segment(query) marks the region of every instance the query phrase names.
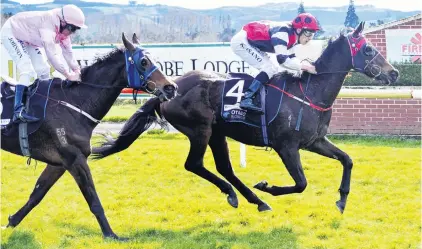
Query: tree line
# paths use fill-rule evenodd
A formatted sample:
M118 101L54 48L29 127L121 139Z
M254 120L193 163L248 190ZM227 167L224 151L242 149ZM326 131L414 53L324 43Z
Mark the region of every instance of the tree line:
M89 29L78 31L71 40L75 43L80 44L101 43L110 44L121 43L121 32L131 33L134 32L141 34L141 42L172 43L178 42L182 43L197 42L229 42L233 36L237 31L233 26L233 21L230 15L211 16L203 15L184 15L177 12L170 12L163 15L150 16L149 18L142 17L136 14L142 6L137 6L132 3L133 7L125 11L125 15L104 15L100 12L91 14L87 16L88 21L90 25ZM359 20L354 5L354 0L350 0L344 23L344 27L357 27ZM324 39L324 30L318 20L318 24L321 30L315 35L315 39ZM2 13L1 20L3 24L10 16L14 16L12 12ZM298 7L298 13L302 13L306 12L303 0ZM96 21L89 22L91 19Z

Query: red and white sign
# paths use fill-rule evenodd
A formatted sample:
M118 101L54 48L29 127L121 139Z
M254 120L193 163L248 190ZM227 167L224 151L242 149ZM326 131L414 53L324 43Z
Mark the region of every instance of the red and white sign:
M422 36L420 30L410 29L399 29L395 30L385 30L386 42L387 54L387 58L391 61L398 62L421 63L422 45Z

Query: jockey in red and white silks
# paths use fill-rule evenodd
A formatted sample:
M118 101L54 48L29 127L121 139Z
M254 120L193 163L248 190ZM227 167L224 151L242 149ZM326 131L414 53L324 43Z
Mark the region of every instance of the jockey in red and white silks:
M310 13L301 13L293 21L289 22L255 21L247 24L231 39L231 47L234 52L250 65L260 71L249 88L245 93L239 107L254 111L262 112L261 108L253 103L253 97L260 87L279 71L279 64L291 70L296 71L300 74L302 70L312 73L316 73L314 66L307 63L302 63L295 55L293 51L293 47L298 44L304 45L312 39L316 31L319 30L317 21ZM275 53L278 64L272 62L267 53Z

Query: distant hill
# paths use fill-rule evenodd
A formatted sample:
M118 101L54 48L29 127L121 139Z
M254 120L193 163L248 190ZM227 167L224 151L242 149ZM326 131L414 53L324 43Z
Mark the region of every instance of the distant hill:
M8 0L2 0L2 13L15 13L23 11L34 11L58 8L65 4L75 4L82 8L87 18L88 29L79 33L74 40L81 43L113 43L120 42L121 32L131 33L135 32L139 34L143 42L205 42L228 41L233 34L249 21L268 19L266 20L283 21L292 20L297 12L298 3L271 3L255 7L227 7L205 10L195 10L163 5L146 5L142 4L132 5L125 5L89 2L78 0L56 0L52 3L24 5ZM318 18L322 27L326 31L324 35L330 35L337 34L344 22L348 6L327 8L321 7L305 6L306 10ZM405 12L387 9L380 9L370 5L356 6L356 12L361 20L376 22L378 20L386 22L396 20L420 13L416 11Z

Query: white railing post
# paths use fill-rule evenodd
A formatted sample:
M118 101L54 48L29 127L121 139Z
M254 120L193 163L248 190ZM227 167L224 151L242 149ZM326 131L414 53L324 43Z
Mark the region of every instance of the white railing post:
M246 148L245 144L241 143L240 144L240 166L243 168L247 167L246 166Z

